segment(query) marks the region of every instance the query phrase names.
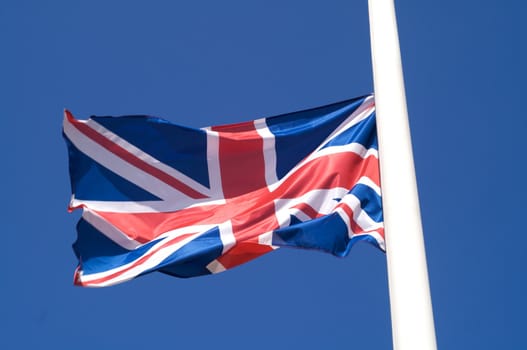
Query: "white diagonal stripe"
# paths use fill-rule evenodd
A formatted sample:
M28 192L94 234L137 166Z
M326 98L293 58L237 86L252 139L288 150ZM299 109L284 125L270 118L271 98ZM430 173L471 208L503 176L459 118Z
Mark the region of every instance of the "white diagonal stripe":
M281 185L285 180L299 169L315 159L333 154L348 152L352 152L364 158L371 156L378 158L378 151L373 148L366 149L361 143L352 143L345 145L334 146L323 148L328 142L343 132L357 124L363 120L371 116L375 109L373 102L373 96L368 96L358 108L342 123L330 134L309 156L294 167L283 177L278 181L269 186L270 191L273 191Z
M87 208L83 212L82 217L99 231L106 236L111 240L119 245L124 248L129 250L133 250L137 248L143 244L131 238L94 212Z
M106 281L96 284L89 284L92 286L106 286L130 280L143 272L155 267L165 260L169 256L191 241L197 238L211 229L215 225L196 225L170 231L156 238L160 240L144 253L136 259L126 264L101 272L86 275L84 274L80 276L82 282L86 283L115 274L119 275ZM193 234L173 245L159 249L159 248L171 240L185 234ZM149 257L140 264L131 268L129 268L135 264L138 259L142 259L145 255ZM156 251L152 255L148 256L152 251Z

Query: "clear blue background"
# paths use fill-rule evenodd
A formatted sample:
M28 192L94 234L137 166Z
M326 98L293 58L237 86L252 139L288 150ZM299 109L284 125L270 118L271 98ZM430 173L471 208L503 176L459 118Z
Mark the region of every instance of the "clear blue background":
M391 333L385 255L367 244L358 244L344 260L316 252L283 249L223 274L184 280L155 273L108 289L83 289L71 285L76 261L71 248L79 213L66 213L70 193L65 145L61 137L62 108L67 107L81 120L92 115L151 114L190 126L203 126L247 120L325 104L372 92L372 81L366 0L324 1L41 1L3 0L0 4L0 38L1 194L2 248L0 256L0 349L338 349L391 349ZM526 48L525 7L521 1L436 1L398 0L396 4L436 326L439 349L525 349L524 263L526 146L527 121L524 109Z

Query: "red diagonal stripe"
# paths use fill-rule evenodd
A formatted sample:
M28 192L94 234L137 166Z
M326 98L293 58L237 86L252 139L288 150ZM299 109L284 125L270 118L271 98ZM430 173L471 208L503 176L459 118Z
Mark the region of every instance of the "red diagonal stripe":
M87 286L102 283L109 280L113 279L121 275L137 266L141 265L157 252L165 248L175 244L193 235L194 234L185 234L169 240L160 246L143 255L129 266L124 269L101 278L85 282L81 281L79 276L80 270L77 270L74 282L76 285Z

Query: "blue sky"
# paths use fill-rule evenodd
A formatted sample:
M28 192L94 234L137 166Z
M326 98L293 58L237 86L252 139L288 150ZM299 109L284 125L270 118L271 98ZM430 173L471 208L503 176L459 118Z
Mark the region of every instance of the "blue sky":
M82 120L92 115L150 114L193 127L236 122L313 107L369 93L373 90L369 45L366 0L330 1L5 1L0 2L0 84L3 130L2 214L4 250L1 256L0 349L113 349L117 348L248 349L391 349L391 336L385 255L367 244L356 245L348 257L342 259L316 252L282 249L224 274L181 280L155 273L109 289L83 289L71 285L76 261L71 246L79 213L66 213L70 193L66 148L61 136L62 109L66 107ZM519 107L525 90L525 32L520 15L526 11L520 1L427 1L399 0L396 5L438 343L440 349L521 349L526 343L516 335L525 327L521 261L523 236L520 210L524 210L525 140L527 121Z

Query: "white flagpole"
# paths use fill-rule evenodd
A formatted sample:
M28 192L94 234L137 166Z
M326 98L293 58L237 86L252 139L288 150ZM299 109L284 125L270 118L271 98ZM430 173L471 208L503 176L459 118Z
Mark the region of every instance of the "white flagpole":
M383 212L386 238L386 247L393 344L394 350L436 350L436 341L425 253L410 134L394 4L393 0L369 0L369 16L377 126L379 141L379 154L381 173Z

